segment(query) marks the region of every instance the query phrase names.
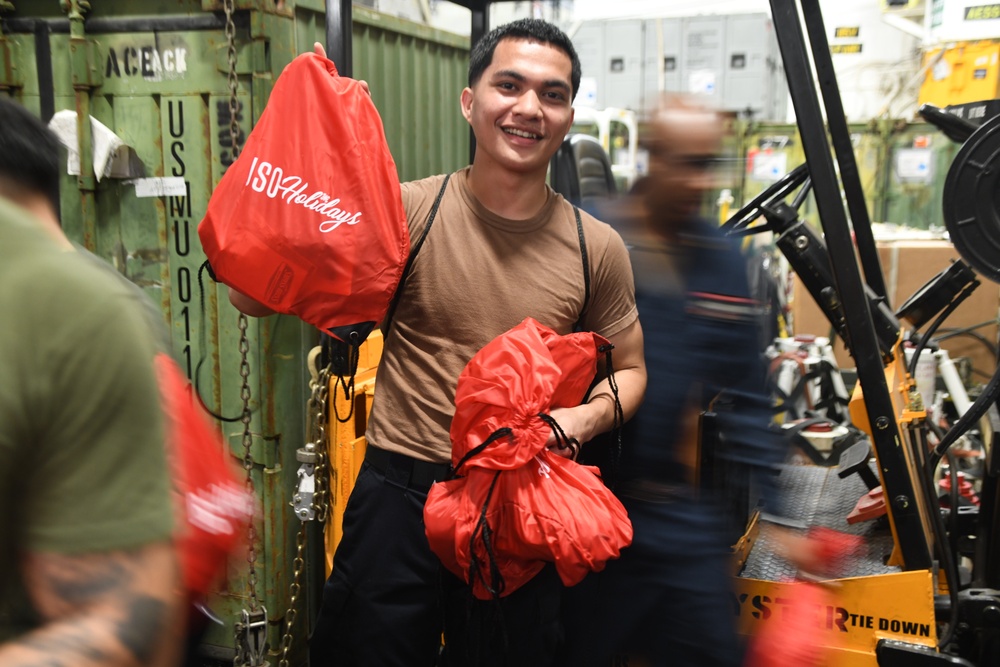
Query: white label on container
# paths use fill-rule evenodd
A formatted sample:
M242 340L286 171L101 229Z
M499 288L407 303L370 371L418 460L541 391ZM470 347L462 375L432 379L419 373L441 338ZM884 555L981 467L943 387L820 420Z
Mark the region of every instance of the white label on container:
M136 197L142 198L149 197L172 196L185 196L187 192L184 178L180 177L157 177L153 178L146 178L134 179L127 182L135 185L136 193Z

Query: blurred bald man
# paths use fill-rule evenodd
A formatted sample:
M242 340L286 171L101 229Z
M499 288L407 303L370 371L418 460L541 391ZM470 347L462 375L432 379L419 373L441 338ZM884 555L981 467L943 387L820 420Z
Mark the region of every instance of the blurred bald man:
M616 493L627 508L634 527L634 544L601 573L568 590L565 655L562 664L569 666L609 665L613 655L624 653L645 658L650 664L677 667L737 667L743 658L731 604L732 559L722 499L696 486L697 417L714 399L729 454L754 467L764 488L765 502L774 506L773 474L765 474L783 455L782 441L770 427L770 402L764 390L764 367L758 348L758 306L750 297L744 260L737 242L720 234L718 226L698 216L704 198L715 185L724 129L721 116L692 97L666 97L651 115L642 140L649 153L649 173L626 199L618 222L630 251L636 285L637 303L644 326L648 383L643 405L625 429Z

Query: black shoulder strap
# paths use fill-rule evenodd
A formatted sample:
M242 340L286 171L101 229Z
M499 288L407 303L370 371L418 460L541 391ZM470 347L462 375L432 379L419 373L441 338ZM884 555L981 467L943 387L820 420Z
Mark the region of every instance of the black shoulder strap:
M591 283L588 253L583 228L581 216L578 207L574 206L575 217L579 240L584 276L584 285L585 289L584 300L578 319L574 325L573 331L578 332L582 330L582 324L585 313L589 304Z
M433 204L426 223L418 239L412 247L403 270L401 278L384 319L385 323L383 327L384 335L387 339L391 326L393 317L401 297L407 279L411 270L413 262L423 244L434 221L448 184L451 174L447 174L444 179L440 190Z

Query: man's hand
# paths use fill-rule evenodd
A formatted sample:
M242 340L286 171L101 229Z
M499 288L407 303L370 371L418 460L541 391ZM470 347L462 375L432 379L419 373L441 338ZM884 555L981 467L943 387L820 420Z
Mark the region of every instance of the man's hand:
M552 418L565 433L568 443L559 441L554 431L550 435L546 445L551 452L562 457L575 459L579 452L580 445L599 433L596 426L601 420L599 411L603 406L586 403L573 408L556 408L549 413ZM581 440L579 436L588 433L594 434Z
M253 317L264 317L272 315L276 313L276 311L232 288L228 288L228 292L230 303L238 310L246 315Z
M633 324L609 339L614 346L613 352L614 376L625 421L633 416L642 400L646 384L646 374L643 351L643 337L640 323L637 319ZM592 389L587 402L576 407L552 409L550 415L562 429L568 440L582 444L611 429L614 425L615 411L614 395L606 378ZM566 457L576 457L571 447L558 448L556 436L553 432L546 443L552 453Z
M314 42L313 52L323 58L327 58L325 47L319 42ZM367 82L363 80L359 80L358 82L366 93L371 96L370 88Z

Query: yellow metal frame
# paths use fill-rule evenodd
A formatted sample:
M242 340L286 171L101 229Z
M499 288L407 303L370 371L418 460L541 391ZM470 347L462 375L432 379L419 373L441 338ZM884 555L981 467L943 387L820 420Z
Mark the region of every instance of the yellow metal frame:
M740 634L751 636L764 629L765 624L779 622L783 614L792 613L797 586L816 585L823 586L827 603L815 606L809 613L815 614L816 640L826 653L825 667L870 667L878 665L875 650L879 640L888 639L935 648L937 639L934 603L936 581L929 569L905 572L839 579L815 584L800 582L775 582L736 577L734 605ZM900 438L896 445L902 448L919 506L924 509L923 487L919 478L923 471L923 458L906 441L927 416L913 380L907 372L901 341L896 342L892 361L885 366L885 376L899 428ZM849 408L852 422L871 437L871 429L862 391L858 384L851 399ZM892 513L888 512L895 547L887 564L902 566L898 539ZM933 534L930 519L921 508L920 515L925 538L932 545ZM757 523L752 521L744 539L752 541ZM746 548L737 546L737 560Z
M358 367L355 377L353 407L350 401L343 396L343 390L337 391L335 376L330 381L327 432L328 436L327 451L329 466L330 509L325 532L325 557L327 578L331 573L335 551L343 535L343 520L345 508L364 459L367 446L365 432L374 396L377 367L381 357L383 345L382 332L376 329L360 347ZM337 421L336 414L347 415L354 407L351 419L343 423Z
M916 383L908 373L905 363L905 355L899 340L893 350L893 360L885 366L885 376L897 421L900 438L904 439L926 419L926 412L916 389ZM903 450L917 505L927 545L933 545L933 528L925 510L927 506L923 485L919 476L923 474L923 460L915 460L912 448L901 440L895 444ZM859 383L855 388L849 406L852 423L872 438L872 432L862 390ZM896 526L891 511L888 514L894 542L894 550L886 564L901 566L903 565ZM880 461L879 472L881 478L882 466Z
M934 585L932 573L927 570L914 571L835 580L818 584L795 582L775 582L736 577L734 587L734 605L739 633L750 637L763 630L767 623L780 623L785 613L803 613L790 603L796 599L795 587L811 585L826 586L828 603L811 609L816 629L815 640L825 651L824 667L872 667L878 664L874 650L881 639L889 639L931 647L937 646L937 639L934 610Z

